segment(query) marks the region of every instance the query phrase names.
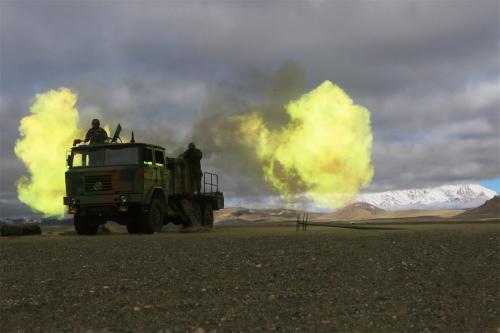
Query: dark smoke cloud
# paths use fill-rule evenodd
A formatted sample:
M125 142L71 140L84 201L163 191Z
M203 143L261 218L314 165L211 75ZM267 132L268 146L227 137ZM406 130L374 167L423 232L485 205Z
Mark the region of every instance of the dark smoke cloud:
M290 101L297 98L306 91L306 75L302 68L296 63L292 61L286 61L272 75L254 75L253 80L247 81L241 77L242 83L231 84L227 82L216 87L212 90L205 105L201 108L201 119L194 127L191 135L186 138L184 146L190 141L198 143L203 150L206 158L205 164L208 168L212 168L230 181L224 183L224 188L235 194L251 196L267 195L274 192L264 179L261 164L257 161L255 151L242 144L239 135L239 129L240 123L232 116L259 111L270 128L278 128L283 126L290 120L284 108ZM242 93L240 87L244 87L246 92ZM255 101L264 101L263 105Z

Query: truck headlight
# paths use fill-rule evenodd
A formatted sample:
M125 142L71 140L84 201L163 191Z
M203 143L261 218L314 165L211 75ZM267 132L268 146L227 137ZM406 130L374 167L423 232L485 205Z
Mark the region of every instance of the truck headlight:
M125 195L121 195L120 197L120 201L123 205L124 204L127 202L127 197Z

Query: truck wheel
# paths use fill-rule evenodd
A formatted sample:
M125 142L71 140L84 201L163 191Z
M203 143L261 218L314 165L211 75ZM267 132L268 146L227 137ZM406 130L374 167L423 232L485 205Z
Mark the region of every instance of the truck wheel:
M88 217L82 216L78 213L74 215L74 224L75 230L78 235L96 235L100 224L91 222Z
M141 222L142 232L148 234L161 232L163 226L164 216L164 206L161 201L161 200L157 198L152 198L151 204L147 213L143 214Z
M214 220L212 204L210 203L206 203L203 207L203 226L211 228L213 227Z
M185 228L194 227L194 228L199 227L202 225L202 212L199 203L193 200L192 200L190 205L185 204L184 202L183 207L190 206L192 207L185 209L186 215L186 222L184 225Z

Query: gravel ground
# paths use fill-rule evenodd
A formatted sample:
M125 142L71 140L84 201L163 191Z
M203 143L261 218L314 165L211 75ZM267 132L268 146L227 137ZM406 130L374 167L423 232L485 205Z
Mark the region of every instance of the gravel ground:
M236 331L403 332L442 331L499 332L500 320L499 274L500 270L500 223L459 224L393 225L365 230L313 227L306 231L296 232L294 227L220 227L210 232L186 233L171 231L156 235L126 235L123 231L94 237L76 237L69 232L0 239L0 332L232 332Z

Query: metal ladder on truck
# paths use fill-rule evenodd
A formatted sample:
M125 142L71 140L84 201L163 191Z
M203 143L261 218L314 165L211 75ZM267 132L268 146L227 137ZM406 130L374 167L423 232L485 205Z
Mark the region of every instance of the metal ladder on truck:
M203 177L203 193L217 193L219 192L218 185L218 175L213 173L208 172L204 172Z

